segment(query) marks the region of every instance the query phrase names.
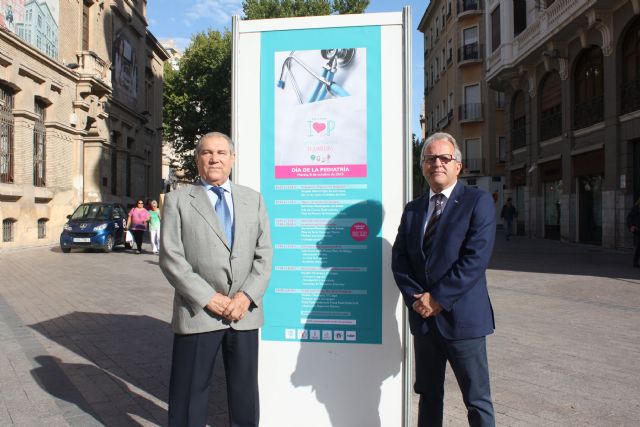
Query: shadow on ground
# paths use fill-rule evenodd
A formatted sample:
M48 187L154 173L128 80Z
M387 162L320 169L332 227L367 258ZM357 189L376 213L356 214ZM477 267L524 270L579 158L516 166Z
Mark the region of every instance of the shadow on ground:
M136 420L143 420L159 425L166 425L166 413L173 332L167 323L145 315L131 315L78 312L68 314L29 326L44 336L80 356L89 363L77 363L50 356L40 356L35 359L41 365L30 372L41 387L51 395L74 405L106 426L140 425ZM210 400L208 425L227 425L226 389L222 363L216 363L214 375L215 391Z
M498 231L493 257L489 265L489 269L538 273L559 274L627 279L640 279L640 269L631 267L633 254L631 250L616 250L589 245L523 237L518 236L506 241L502 233Z

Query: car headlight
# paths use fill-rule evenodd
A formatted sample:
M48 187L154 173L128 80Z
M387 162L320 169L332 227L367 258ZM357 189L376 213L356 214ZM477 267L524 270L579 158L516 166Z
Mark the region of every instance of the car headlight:
M67 223L65 223L63 227L63 229L66 231L70 231L68 232L72 231L72 227Z
M107 224L106 223L95 227L94 227L93 231L102 231L106 229L107 228Z

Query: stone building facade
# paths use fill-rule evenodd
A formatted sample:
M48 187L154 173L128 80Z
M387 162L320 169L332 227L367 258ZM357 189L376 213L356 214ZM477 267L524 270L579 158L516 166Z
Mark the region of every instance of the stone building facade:
M522 214L518 217L520 232L532 236L613 247L629 247L632 237L625 225L626 214L640 195L640 0L521 0L487 0L486 15L487 79L492 87L506 94L508 139L507 184Z
M66 218L80 203L94 201L117 201L128 207L138 197L158 197L162 187L161 173L162 163L162 73L167 54L147 28L145 0L47 0L57 8L57 49L42 50L23 38L5 22L0 22L0 217L3 227L0 249L53 244L57 242ZM0 6L4 6L12 0L1 0ZM16 4L21 0L13 0L14 12ZM35 0L22 0L29 4Z

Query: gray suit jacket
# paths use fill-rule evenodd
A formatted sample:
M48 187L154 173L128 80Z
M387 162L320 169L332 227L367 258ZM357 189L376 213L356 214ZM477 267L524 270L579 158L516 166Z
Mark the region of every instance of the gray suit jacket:
M234 209L234 242L231 251L228 246L224 232L204 187L200 185L194 185L171 192L166 195L162 214L160 256L160 266L166 278L175 289L172 324L175 333L188 334L219 330L230 327L239 330L258 329L263 323L262 299L271 276L272 252L269 224L265 203L260 193L243 186L231 184ZM204 308L213 296L218 292L231 297L242 290L254 301L242 320L233 323L216 315Z

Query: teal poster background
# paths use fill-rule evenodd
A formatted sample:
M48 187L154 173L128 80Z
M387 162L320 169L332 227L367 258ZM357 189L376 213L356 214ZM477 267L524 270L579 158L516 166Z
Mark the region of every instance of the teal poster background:
M265 297L265 324L262 330L262 340L289 341L380 344L382 339L382 250L381 227L383 216L381 186L382 182L381 99L381 38L379 26L363 26L262 32L261 37L260 91L260 166L261 191L265 198L270 218L274 255L273 275ZM282 96L278 91L291 90L291 78L279 86L281 63L275 60L291 54L324 49L357 49L363 74L359 81L364 87L365 114L358 124L364 136L362 148L367 153L357 153L358 165L324 163L301 165L288 173L276 172L276 135L286 135L289 144L296 144L297 132L304 127L296 108L276 110L276 96ZM305 97L301 103L310 116L309 131L311 136L322 136L335 125L335 132L325 139L323 146L311 146L301 138L300 146L310 150L322 147L339 152L339 145L353 142L339 135L354 135L354 131L341 133L349 121L344 117L350 110L331 110L333 97L313 103ZM340 102L343 109L354 86L345 85ZM296 63L290 67L298 76L311 75ZM320 157L312 153L309 158L320 163ZM322 76L322 68L310 68L314 72ZM337 83L342 75L339 68L335 76ZM279 158L289 155L286 150ZM320 113L313 117L316 107Z

